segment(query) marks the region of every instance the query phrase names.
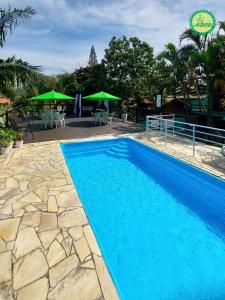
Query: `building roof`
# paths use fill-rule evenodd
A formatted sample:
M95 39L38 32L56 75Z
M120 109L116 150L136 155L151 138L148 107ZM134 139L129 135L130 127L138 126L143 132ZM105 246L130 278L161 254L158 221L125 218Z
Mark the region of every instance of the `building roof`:
M190 100L196 100L194 99L198 100L198 96L202 101L207 95L208 94L200 95L199 96L197 95L190 94L189 97ZM175 99L173 95L167 95L169 96L165 97L166 102L169 102ZM178 100L183 101L185 100L183 95L177 95L176 98Z
M11 102L9 98L7 98L1 94L0 95L0 104L9 105L10 105Z

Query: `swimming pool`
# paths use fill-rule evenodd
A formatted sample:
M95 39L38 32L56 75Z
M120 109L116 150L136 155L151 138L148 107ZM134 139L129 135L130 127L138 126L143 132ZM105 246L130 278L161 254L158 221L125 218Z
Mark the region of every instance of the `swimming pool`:
M134 140L126 138L119 138L110 140L61 144L61 148L82 202L85 209L111 275L121 299L128 300L175 300L179 299L216 300L225 299L225 182L174 158L144 145Z

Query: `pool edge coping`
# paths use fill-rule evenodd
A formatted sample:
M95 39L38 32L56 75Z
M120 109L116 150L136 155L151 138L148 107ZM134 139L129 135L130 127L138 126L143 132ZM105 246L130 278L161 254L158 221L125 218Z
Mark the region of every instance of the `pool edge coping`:
M94 251L91 251L93 255L93 259L95 266L95 270L97 274L102 293L105 299L106 300L110 300L119 299L118 292L103 257L96 238L83 205L82 204L82 208L87 216L88 222L87 226L90 226L89 234L84 235L87 242L90 248L95 249ZM218 175L204 168L204 163L201 163L196 160L194 161L190 161L184 158L176 156L161 149L159 149L152 144L149 144L148 141L144 142L138 138L139 133L136 134L124 134L115 136L111 134L109 135L95 136L86 138L78 139L56 140L55 141L43 142L25 144L24 149L31 147L35 147L54 144L57 148L63 160L63 166L65 166L67 170L66 175L64 173L64 177L69 176L70 180L72 183L75 191L77 191L75 184L72 179L66 162L62 151L59 143L74 142L83 142L100 140L121 138L122 137L127 137L149 147L153 148L158 151L165 153L188 164L198 168L220 178ZM3 166L6 166L10 162L14 155L23 151L23 148L19 149L14 149L9 156L3 159ZM92 245L93 243L97 244L97 247ZM0 165L2 162L0 160ZM222 178L225 179L225 176Z
M135 133L133 134L124 134L117 136L111 135L107 135L87 138L79 139L59 140L58 143L62 153L66 166L68 167L62 150L60 144L72 143L87 142L102 140L108 140L122 138L128 138L137 142L145 146L152 148L157 151L158 151L163 154L178 160L179 161L195 168L198 170L205 172L210 175L216 177L221 180L221 178L225 180L225 175L223 178L214 173L209 171L208 169L204 168L204 163L200 162L191 160L184 159L183 157L178 157L167 152L157 148L150 144L146 141L141 140L136 136L140 133ZM101 258L107 271L111 281L111 284L113 284L113 288L117 294L117 298L114 299L120 299L119 294L111 274L109 269L108 268L103 256L101 252ZM98 242L93 230L87 214L83 205L82 203L82 206L88 219L92 232L95 242L98 246L100 253L101 251ZM77 190L76 186L68 169L71 178L74 184L75 189ZM101 280L99 279L101 287L102 288ZM98 271L96 267L96 271L99 277ZM83 202L80 199L81 203Z

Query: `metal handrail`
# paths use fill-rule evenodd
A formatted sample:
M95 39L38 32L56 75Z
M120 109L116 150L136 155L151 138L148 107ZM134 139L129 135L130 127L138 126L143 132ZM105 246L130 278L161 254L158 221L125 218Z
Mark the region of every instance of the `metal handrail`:
M0 113L0 117L4 116L5 115L14 111L17 111L21 109L22 108L24 108L24 105L20 105L20 106L15 107L5 111L5 112Z
M17 112L26 106L22 105L19 105L19 106L12 108L2 113L0 113L0 117L4 117L5 115L5 119L6 127L9 127L9 122L8 120L9 114L15 111L17 111Z
M202 132L195 130L195 139L198 140L204 141L207 142L212 142L221 146L224 146L224 143L219 143L221 142L209 140L201 137L196 136L196 133L199 133L204 134L204 133L208 135L222 139L225 139L225 137L215 135L203 132ZM177 135L180 135L185 136L190 138L191 136L192 138L192 135L183 133L181 132L176 132ZM178 128L182 130L182 129L186 131L191 131L192 133L192 130L190 129L182 128L174 126L174 127ZM171 130L167 129L167 132L174 132Z
M188 142L190 141L192 145L193 155L195 157L195 150L196 142L204 142L202 145L208 148L205 144L205 142L208 146L213 144L221 148L221 147L225 148L225 130L218 128L195 124L175 120L175 115L151 115L146 117L146 131L148 132L152 130L158 130L161 135L165 136L166 142L171 133L174 138L182 140L182 136L188 138ZM182 124L182 127L178 126Z

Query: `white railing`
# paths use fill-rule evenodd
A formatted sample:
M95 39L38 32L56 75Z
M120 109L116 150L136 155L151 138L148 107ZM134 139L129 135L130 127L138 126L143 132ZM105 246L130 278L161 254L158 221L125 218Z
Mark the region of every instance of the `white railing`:
M160 133L160 136L164 137L167 143L168 138L172 137L181 141L185 141L191 144L193 156L195 156L196 144L199 142L203 143L200 145L211 149L212 145L216 149L221 153L225 154L225 130L213 127L204 126L196 124L188 123L184 122L176 121L174 114L170 115L154 115L146 117L146 132L156 131Z

